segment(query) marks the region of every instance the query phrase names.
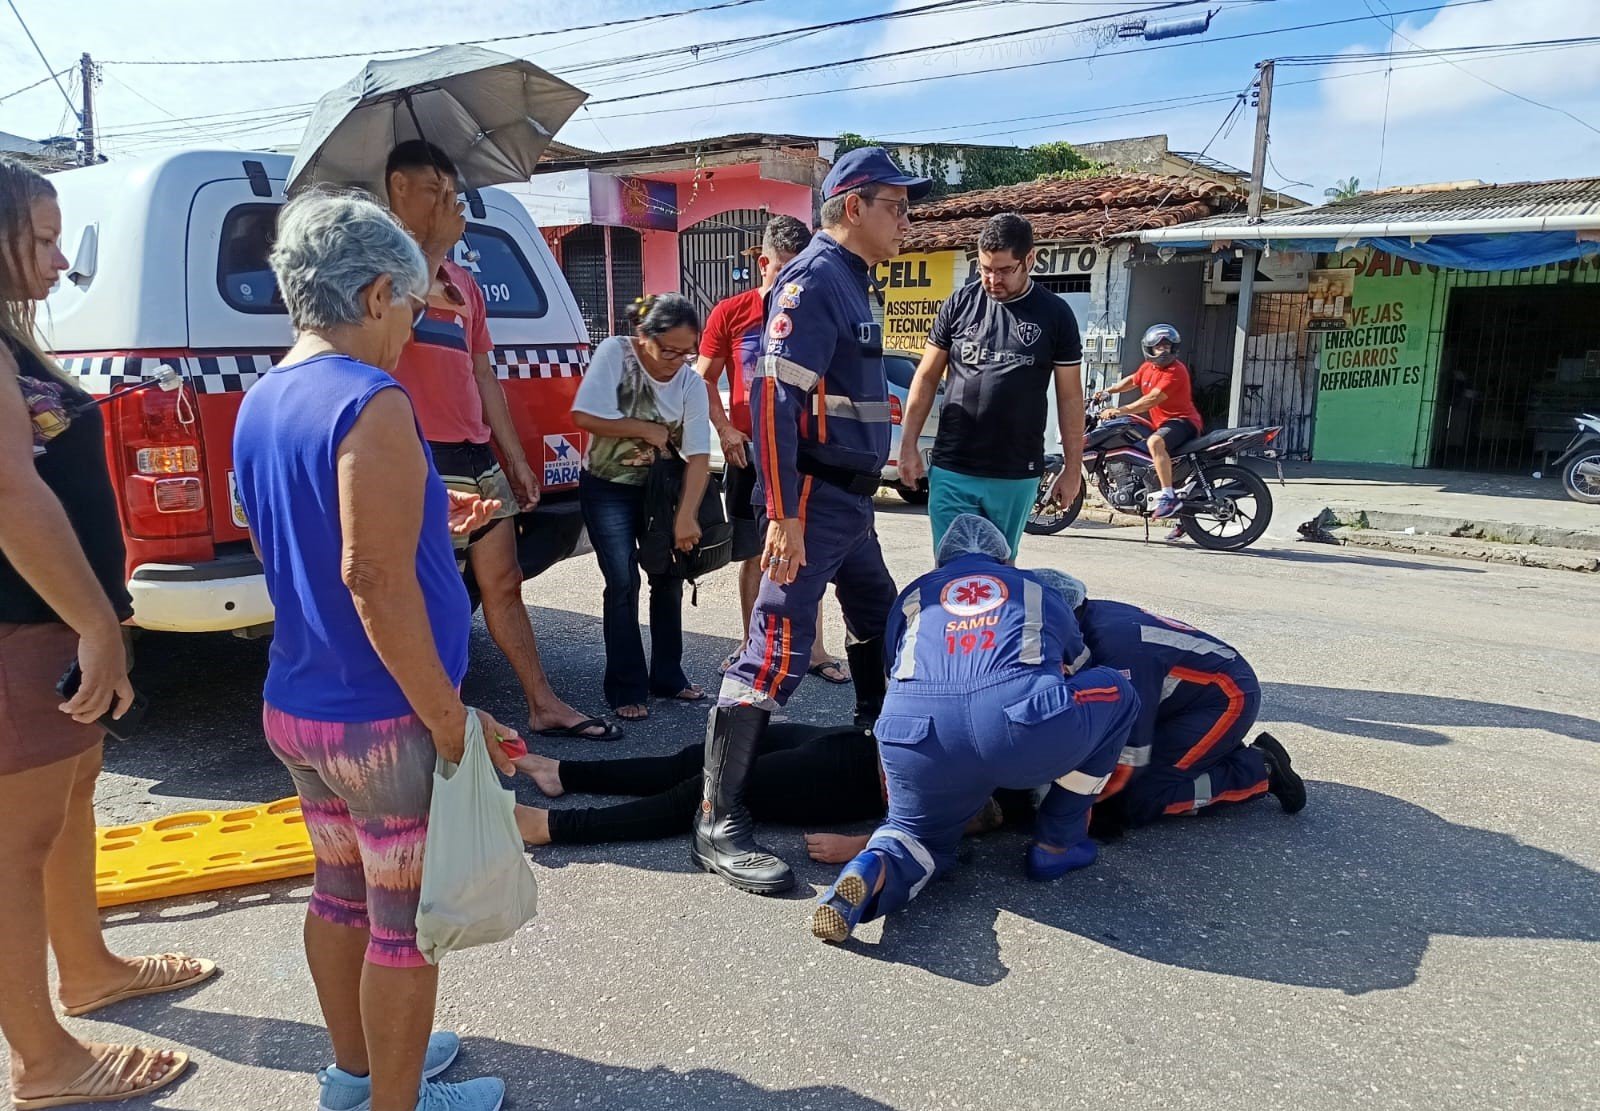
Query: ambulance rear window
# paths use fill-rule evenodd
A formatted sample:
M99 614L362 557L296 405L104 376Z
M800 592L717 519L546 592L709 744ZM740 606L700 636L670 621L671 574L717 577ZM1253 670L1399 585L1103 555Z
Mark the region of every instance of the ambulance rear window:
M239 312L254 314L285 314L285 308L267 260L272 248L279 204L248 204L235 207L225 217L220 239L217 279L219 292L228 305ZM540 318L548 312L548 297L516 242L502 230L485 224L469 223L466 240L479 256L475 262L468 262L463 245L456 248L454 260L472 272L483 293L489 317Z

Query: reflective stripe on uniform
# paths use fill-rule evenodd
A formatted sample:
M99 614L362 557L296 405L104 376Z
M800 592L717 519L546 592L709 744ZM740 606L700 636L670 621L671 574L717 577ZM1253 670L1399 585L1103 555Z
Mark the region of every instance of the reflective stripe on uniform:
M1086 646L1078 657L1069 664L1069 674L1074 674L1086 666L1091 662L1091 653Z
M888 423L892 420L889 402L856 401L848 397L834 394L824 394L820 389L813 399L812 412L820 418L825 416L840 417L863 423Z
M908 898L915 898L931 879L935 870L935 862L927 849L920 841L903 831L890 827L882 827L874 833L869 843L869 848L885 847L877 843L885 840L894 842L903 847L923 870L923 876L910 889Z
M1197 811L1212 802L1212 785L1209 773L1203 773L1195 779L1195 794L1194 807Z
M1092 796L1099 794L1109 778L1109 774L1096 777L1080 771L1073 771L1053 781L1069 792L1081 795Z
M1019 649L1019 662L1023 664L1039 664L1043 662L1042 630L1043 620L1043 586L1030 577L1024 580L1023 590L1024 616Z
M1133 768L1148 766L1151 760L1154 745L1134 746L1130 745L1123 748L1118 759L1118 764Z
M1237 653L1232 649L1208 639L1177 630L1150 626L1141 626L1140 633L1142 642L1159 644L1200 655L1214 654L1228 660L1237 659Z
M906 598L902 606L902 610L907 622L903 635L899 654L891 677L895 679L910 679L915 677L916 646L921 622L921 612L920 597L916 591L912 591Z
M757 362L753 372L752 378L770 377L808 392L815 388L819 380L819 375L799 364L777 355L763 355Z
M1181 680L1169 675L1163 680L1160 697L1160 701L1165 701L1173 695L1181 684Z
M719 693L720 699L738 704L755 706L760 709L774 711L778 709L778 704L764 693L731 676L724 676Z

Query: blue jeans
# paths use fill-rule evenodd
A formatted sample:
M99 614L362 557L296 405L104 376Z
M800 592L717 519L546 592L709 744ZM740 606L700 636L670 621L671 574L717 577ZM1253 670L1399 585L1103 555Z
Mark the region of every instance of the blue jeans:
M650 576L649 620L651 633L651 657L647 671L639 620L641 576L637 558L637 544L643 525L644 487L606 481L582 471L579 484L581 512L604 579L603 626L606 657L603 692L611 708L644 704L650 695L671 697L691 686L682 668L682 581L676 577Z

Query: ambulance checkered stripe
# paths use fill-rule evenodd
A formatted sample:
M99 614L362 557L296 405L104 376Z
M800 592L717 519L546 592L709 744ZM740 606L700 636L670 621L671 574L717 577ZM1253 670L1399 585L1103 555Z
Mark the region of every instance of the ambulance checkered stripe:
M557 347L511 348L495 348L490 357L500 379L571 378L583 377L589 361L589 350L585 347Z
M178 368L197 394L244 393L282 357L282 353L203 356L163 356L103 355L60 358L60 365L87 392L100 397L120 387L140 384L163 364ZM545 379L581 377L590 361L588 347L558 347L516 348L496 348L489 357L500 379Z

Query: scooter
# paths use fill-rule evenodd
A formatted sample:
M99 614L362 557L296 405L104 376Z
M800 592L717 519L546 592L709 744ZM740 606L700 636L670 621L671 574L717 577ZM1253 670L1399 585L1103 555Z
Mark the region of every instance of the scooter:
M1570 498L1588 504L1600 504L1600 418L1589 413L1573 418L1578 427L1578 432L1563 452L1552 464L1553 469L1560 469L1564 488ZM1543 478L1543 472L1534 472L1533 478Z
M1273 502L1266 482L1252 469L1227 459L1252 452L1276 459L1276 450L1269 447L1282 430L1269 425L1219 429L1196 438L1173 453L1173 481L1182 503L1171 522L1203 548L1234 551L1249 546L1263 535L1272 517ZM1085 480L1072 504L1062 508L1049 501L1049 493L1064 463L1060 456L1048 456L1034 508L1025 529L1036 536L1057 533L1072 524L1083 507L1084 486L1093 481L1108 505L1127 513L1150 518L1160 486L1145 444L1154 427L1138 415L1100 421L1104 403L1087 402L1083 457Z

